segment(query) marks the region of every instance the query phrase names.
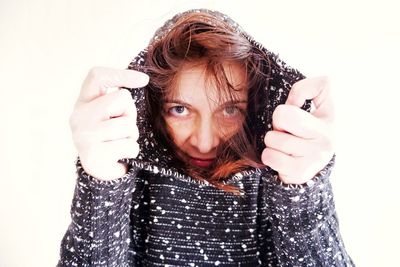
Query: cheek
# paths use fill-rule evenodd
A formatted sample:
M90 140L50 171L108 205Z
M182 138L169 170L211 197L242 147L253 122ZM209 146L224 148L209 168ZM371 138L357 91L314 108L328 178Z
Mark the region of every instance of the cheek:
M189 138L191 134L192 130L192 125L191 121L182 121L171 119L167 119L164 121L166 121L168 128L169 133L173 140L176 146L180 147L182 149L184 145Z
M216 128L220 130L220 137L225 141L230 138L241 130L244 122L244 120L238 119L236 120L229 121L219 120L218 123L218 128Z

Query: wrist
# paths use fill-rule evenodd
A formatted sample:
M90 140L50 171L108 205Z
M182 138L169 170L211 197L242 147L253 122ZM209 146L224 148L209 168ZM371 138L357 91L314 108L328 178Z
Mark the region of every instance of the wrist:
M109 164L90 164L81 159L81 164L84 171L95 179L102 181L110 181L118 179L122 177L126 174L128 170L128 166L124 163L115 162L117 163L111 165Z

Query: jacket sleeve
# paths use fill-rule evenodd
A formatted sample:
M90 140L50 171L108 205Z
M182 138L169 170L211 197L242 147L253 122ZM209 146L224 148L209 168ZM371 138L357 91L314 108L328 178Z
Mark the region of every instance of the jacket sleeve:
M264 198L267 211L267 216L271 229L269 240L272 242L273 252L280 266L355 266L345 249L339 230L338 220L335 209L333 195L331 185L328 179L334 164L335 157L333 157L326 167L321 171L310 181L306 184L301 186L291 186L282 184L277 175L271 174L264 175Z
M131 201L132 195L135 190L134 178L136 170L131 168L127 174L123 177L113 181L100 181L85 173L78 159L77 164L77 170L78 176L71 209L71 215L72 221L65 235L62 240L60 252L60 259L57 266L120 266L119 264L127 254L130 240L129 236L130 230L129 217L131 206Z

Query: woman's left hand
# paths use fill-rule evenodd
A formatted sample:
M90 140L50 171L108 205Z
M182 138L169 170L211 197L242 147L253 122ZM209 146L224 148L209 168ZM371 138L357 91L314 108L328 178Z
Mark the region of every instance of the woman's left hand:
M284 183L291 184L302 184L310 180L321 170L325 167L332 157L334 153L333 127L334 111L333 100L330 93L329 82L326 77L316 77L302 80L295 83L290 92L286 103L277 107L274 112L272 120L273 130L267 132L264 140L266 147L262 154L262 162L273 169L278 172L280 178ZM315 108L310 113L301 109L306 99L311 99Z

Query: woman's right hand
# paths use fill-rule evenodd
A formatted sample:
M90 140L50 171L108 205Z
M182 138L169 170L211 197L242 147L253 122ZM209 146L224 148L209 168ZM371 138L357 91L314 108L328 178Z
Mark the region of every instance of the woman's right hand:
M127 166L117 161L123 158L134 158L138 155L139 147L137 140L139 135L136 123L136 107L129 91L120 87L134 88L146 86L150 78L146 74L132 70L122 70L100 67L92 68L83 83L81 91L70 117L70 124L73 141L78 151L82 166L87 173L100 180L112 180L123 176L127 171ZM118 90L107 92L109 88L118 88Z

